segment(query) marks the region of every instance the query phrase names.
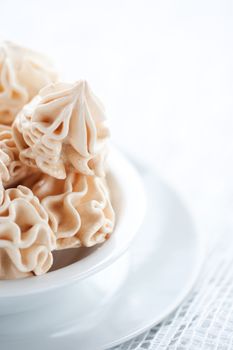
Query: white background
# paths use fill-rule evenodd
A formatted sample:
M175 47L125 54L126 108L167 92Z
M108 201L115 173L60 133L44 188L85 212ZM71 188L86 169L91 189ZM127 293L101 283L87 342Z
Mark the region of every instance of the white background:
M190 1L186 0L176 1L55 1L50 0L30 1L20 1L0 0L0 33L3 39L8 39L44 52L52 58L63 73L64 79L72 81L84 78L91 82L93 89L105 104L111 125L113 138L115 142L128 151L150 163L182 194L192 211L200 230L213 241L215 236L224 230L231 234L233 229L233 87L233 1Z

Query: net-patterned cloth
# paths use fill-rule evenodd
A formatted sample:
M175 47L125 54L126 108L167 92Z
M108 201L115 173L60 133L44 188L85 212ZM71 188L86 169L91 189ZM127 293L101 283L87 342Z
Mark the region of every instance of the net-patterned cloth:
M184 302L180 305L176 311L161 323L145 333L132 340L115 347L111 350L163 350L167 349L172 350L232 350L233 348L233 239L230 234L226 237L222 237L207 255L201 274L195 286Z

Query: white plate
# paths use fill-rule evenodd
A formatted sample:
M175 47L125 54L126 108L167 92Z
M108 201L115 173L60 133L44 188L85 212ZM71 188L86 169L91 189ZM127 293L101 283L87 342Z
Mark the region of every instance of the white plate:
M98 325L85 330L74 332L69 344L76 342L81 350L106 349L136 336L160 322L173 311L177 308L190 291L198 276L203 260L203 243L195 228L189 213L177 194L165 184L153 173L145 169L143 176L148 198L147 214L136 240L130 251L131 264L128 277L120 291L112 300L107 310L104 310ZM66 343L65 339L62 340L61 349ZM69 350L76 348L69 345Z
M75 309L69 327L60 325L55 331L46 335L38 334L28 339L22 338L17 340L17 348L39 350L65 350L99 350L107 348L129 339L141 333L159 322L176 308L188 293L192 287L198 275L203 258L202 245L193 225L190 215L178 196L153 173L149 171L145 171L143 176L148 198L147 211L146 217L134 243L129 250L129 272L120 290L110 299L106 302L103 308L99 309L98 297L95 305L92 305L92 310L99 310L83 317L82 322L75 322ZM1 339L1 343L4 347L4 339ZM85 304L85 295L83 301Z

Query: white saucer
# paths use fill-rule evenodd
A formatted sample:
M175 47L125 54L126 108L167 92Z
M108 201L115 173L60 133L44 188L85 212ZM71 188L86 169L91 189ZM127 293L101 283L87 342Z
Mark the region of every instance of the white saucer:
M127 340L141 333L159 322L175 309L189 292L193 285L198 275L203 259L203 251L199 236L196 232L189 214L179 197L152 172L145 170L143 176L148 198L147 213L143 224L132 246L129 250L129 270L121 288L113 297L106 302L103 308L99 309L99 303L92 306L93 313L84 316L81 323L75 321L75 309L73 312L71 325L63 327L61 323L54 332L45 335L37 334L29 339L19 338L14 348L40 350L98 350L105 349ZM4 350L8 350L4 345L4 339L0 339ZM123 257L123 264L124 260L128 256ZM85 303L85 296L83 302Z
M147 194L148 204L146 217L135 242L130 251L131 264L128 276L119 293L112 299L108 309L103 311L98 325L72 334L71 344L75 342L79 350L95 350L106 349L136 336L162 321L167 316L180 304L190 291L198 276L204 257L203 243L199 235L196 231L189 213L177 194L165 184L151 171L144 169L143 176ZM73 345L68 345L69 350L78 349ZM61 349L67 343L62 341Z

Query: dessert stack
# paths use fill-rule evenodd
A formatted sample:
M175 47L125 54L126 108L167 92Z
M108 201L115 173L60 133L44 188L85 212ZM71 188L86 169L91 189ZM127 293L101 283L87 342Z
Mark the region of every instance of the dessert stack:
M94 95L86 81L78 81L74 83L62 83L49 60L40 54L8 42L2 42L0 46L0 279L12 279L44 274L50 269L53 263L53 251L60 249L88 247L101 243L108 239L113 231L115 218L106 177L106 166L107 144L109 136L104 109L98 98Z

